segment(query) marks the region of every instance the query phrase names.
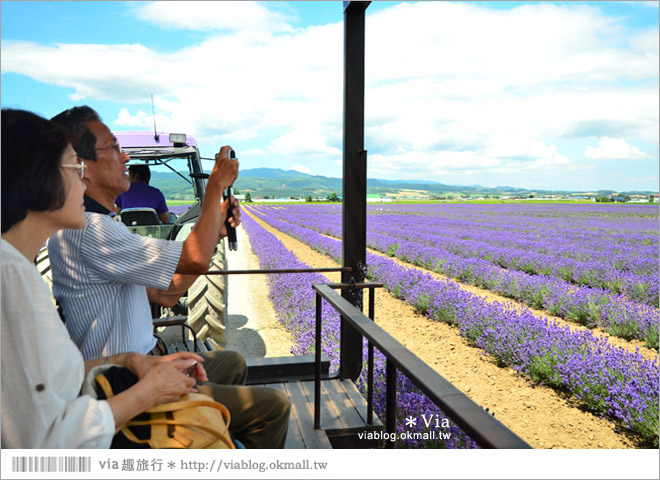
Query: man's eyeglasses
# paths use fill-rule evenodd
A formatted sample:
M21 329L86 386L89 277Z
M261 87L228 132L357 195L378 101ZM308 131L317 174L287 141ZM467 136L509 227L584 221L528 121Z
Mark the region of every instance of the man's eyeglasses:
M121 154L122 152L122 150L120 144L116 142L114 144L102 147L95 148L96 151L101 150L110 149L114 149L117 153Z
M63 168L72 168L76 169L79 176L81 180L83 179L85 172L86 167L84 162L80 161L82 162L80 162L76 164L70 164L62 165Z

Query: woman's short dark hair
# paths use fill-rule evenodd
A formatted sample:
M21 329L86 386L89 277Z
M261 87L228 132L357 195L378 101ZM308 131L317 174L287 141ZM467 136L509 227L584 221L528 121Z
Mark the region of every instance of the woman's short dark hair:
M6 232L14 225L25 219L29 210L34 211L55 210L63 206L66 198L66 184L60 167L62 156L68 145L72 143L73 138L66 130L50 121L31 112L15 109L2 109L1 114L1 232Z
M74 146L79 157L85 160L93 161L97 161L96 150L96 137L87 126L88 122L96 121L101 122L101 119L97 112L88 106L79 106L64 111L52 118L51 120L71 131L74 135L77 142Z

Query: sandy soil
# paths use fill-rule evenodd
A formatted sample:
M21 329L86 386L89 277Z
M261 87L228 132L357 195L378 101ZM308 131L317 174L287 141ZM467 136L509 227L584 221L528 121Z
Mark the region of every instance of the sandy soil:
M618 433L610 422L583 411L548 387L536 386L509 368L500 368L478 349L467 344L455 328L429 319L416 313L412 307L381 290L376 293L376 322L445 378L479 404L493 412L498 419L535 448L635 448L636 444L624 434ZM230 276L230 319L229 346L252 356L276 356L289 354L290 338L276 321L267 294L264 277L257 275ZM280 240L304 262L313 267L334 267L336 263L296 240L275 230L254 217L257 221ZM241 228L239 252L228 252L230 269L259 268L256 259L247 248L248 240L246 233ZM492 301L511 301L471 286L463 287ZM621 340L616 341L624 347L634 349L637 345ZM329 281L339 281L339 274L329 274ZM647 351L648 355L658 355Z
M268 297L268 287L265 275L232 275L228 276L228 293L229 297L228 306L227 349L241 352L246 358L263 357L276 357L289 355L293 344L290 336L277 320L271 303ZM258 258L252 253L248 235L240 225L236 233L239 240L239 248L235 251L227 251L228 270L259 270Z

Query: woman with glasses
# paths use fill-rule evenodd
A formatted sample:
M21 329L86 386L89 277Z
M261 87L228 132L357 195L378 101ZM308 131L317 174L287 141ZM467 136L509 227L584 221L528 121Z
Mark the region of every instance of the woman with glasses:
M79 162L68 134L55 124L25 110L2 109L1 188L2 257L1 346L1 404L2 448L108 448L116 431L131 418L156 405L176 400L183 394L194 391L195 379L182 373L194 362L203 360L193 353L183 352L164 357L125 353L108 358L83 361L82 355L71 340L53 305L49 291L33 263L39 249L50 235L61 229L79 229L85 225L83 198L85 165ZM126 367L140 379L136 385L108 400L98 400L79 393L86 375L94 366L111 363ZM202 381L207 380L204 370L199 363L194 374Z

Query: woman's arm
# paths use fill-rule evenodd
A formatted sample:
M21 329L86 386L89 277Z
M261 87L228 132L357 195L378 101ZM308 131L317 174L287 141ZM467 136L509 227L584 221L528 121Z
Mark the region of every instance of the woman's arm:
M110 363L121 366L126 367L127 365L127 357L133 354L131 353L122 353L122 354L105 357L96 359L88 360L84 362L84 373L86 377L91 369L97 366L101 365L105 363Z

